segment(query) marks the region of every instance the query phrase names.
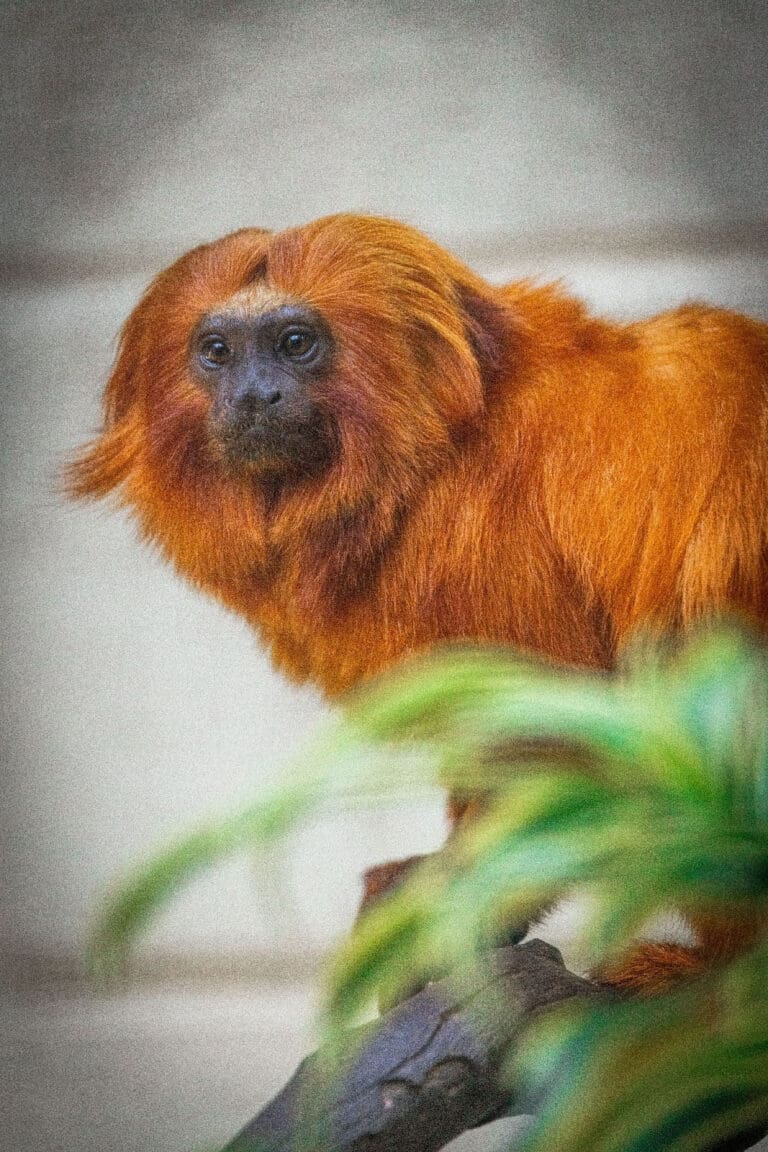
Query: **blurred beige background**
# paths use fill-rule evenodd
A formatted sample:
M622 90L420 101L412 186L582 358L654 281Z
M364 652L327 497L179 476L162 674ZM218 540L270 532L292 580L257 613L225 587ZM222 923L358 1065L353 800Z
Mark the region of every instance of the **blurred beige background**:
M65 455L93 431L118 329L148 278L193 243L249 223L280 227L344 208L390 214L419 225L494 280L532 273L563 278L597 307L617 317L642 314L695 296L768 317L768 5L754 2L520 3L303 2L118 4L111 0L65 3L5 3L0 14L3 116L2 303L4 362L2 416L3 778L0 938L15 1051L5 1129L12 1148L184 1149L224 1140L284 1078L307 1045L308 975L326 944L348 927L357 900L357 874L367 863L436 846L443 832L440 801L365 819L343 814L304 831L267 859L230 866L187 893L152 931L142 949L133 992L123 997L94 998L78 980L78 960L96 897L116 874L199 817L229 807L279 776L326 715L320 700L276 677L245 626L187 588L136 540L130 523L105 509L64 505L54 481Z

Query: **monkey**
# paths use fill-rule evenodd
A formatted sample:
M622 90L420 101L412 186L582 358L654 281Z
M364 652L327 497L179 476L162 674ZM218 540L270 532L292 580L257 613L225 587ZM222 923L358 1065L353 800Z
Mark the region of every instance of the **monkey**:
M694 302L643 320L621 324L594 315L560 285L523 280L495 287L420 232L394 220L340 213L278 232L249 227L193 249L154 279L125 324L104 399L104 427L68 468L69 490L74 497L102 498L113 492L181 575L249 621L289 679L313 683L334 701L410 654L444 642L505 644L558 665L611 670L626 640L639 628L674 634L725 610L741 614L764 632L768 621L768 323ZM756 926L700 918L695 947L644 941L609 976L616 985L654 991L753 940ZM396 883L406 863L370 872L369 898ZM454 796L449 810L454 824L473 817L473 800Z

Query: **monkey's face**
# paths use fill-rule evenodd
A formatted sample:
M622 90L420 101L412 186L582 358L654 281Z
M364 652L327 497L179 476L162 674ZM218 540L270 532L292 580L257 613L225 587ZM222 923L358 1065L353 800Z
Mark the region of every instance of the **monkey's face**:
M209 401L206 419L213 454L233 471L312 472L328 463L333 455L333 422L318 399L333 370L335 344L330 329L319 313L304 303L289 303L264 287L239 292L226 305L205 313L196 326L189 344L189 372Z
M70 489L77 495L102 496L117 487L147 533L185 570L209 581L209 570L224 563L246 575L253 568L253 540L268 540L280 549L316 530L327 535L336 524L351 541L353 521L381 539L393 530L430 476L447 465L464 436L480 424L495 371L507 353L508 318L490 288L447 253L407 226L370 217L338 216L276 234L250 228L191 251L156 278L124 327L118 359L106 390L104 430L70 469ZM360 564L365 563L366 545L359 544Z

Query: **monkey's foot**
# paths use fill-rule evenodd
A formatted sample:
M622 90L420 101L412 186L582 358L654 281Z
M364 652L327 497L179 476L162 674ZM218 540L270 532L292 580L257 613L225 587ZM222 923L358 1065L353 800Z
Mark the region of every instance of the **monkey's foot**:
M699 949L672 942L639 941L616 961L605 965L592 972L592 978L601 984L609 986L632 995L651 996L667 991L702 974L708 968Z

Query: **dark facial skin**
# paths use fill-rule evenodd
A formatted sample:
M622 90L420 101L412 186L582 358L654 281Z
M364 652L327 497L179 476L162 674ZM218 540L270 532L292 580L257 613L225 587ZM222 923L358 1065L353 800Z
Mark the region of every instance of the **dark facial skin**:
M333 340L325 322L314 311L299 304L285 304L257 315L222 311L205 316L198 325L189 347L193 375L212 397L209 424L212 437L223 458L235 469L279 472L314 471L329 459L332 441L331 428L316 400L317 386L332 368Z

